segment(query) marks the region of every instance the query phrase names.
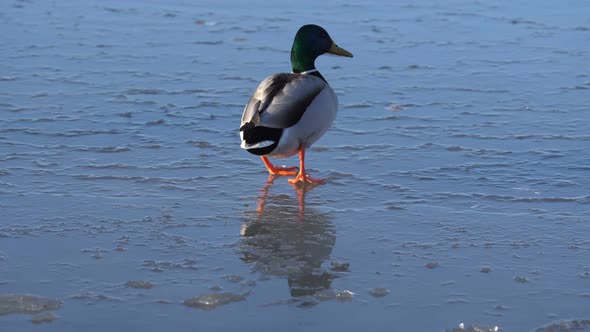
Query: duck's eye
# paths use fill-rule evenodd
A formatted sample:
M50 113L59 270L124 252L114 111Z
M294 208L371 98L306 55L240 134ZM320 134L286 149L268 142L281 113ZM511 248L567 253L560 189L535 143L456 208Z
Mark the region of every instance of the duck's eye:
M321 38L329 38L328 34L325 32L321 32Z

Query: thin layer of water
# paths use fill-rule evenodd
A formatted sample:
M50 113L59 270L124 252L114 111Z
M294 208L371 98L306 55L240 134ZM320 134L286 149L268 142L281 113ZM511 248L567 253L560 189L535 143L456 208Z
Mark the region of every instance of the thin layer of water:
M302 2L272 6L262 2L191 2L131 1L62 3L11 0L0 4L0 25L4 38L0 52L0 172L0 294L34 294L34 302L61 299L59 312L30 317L14 306L0 320L9 330L28 331L43 323L43 329L61 331L120 329L154 331L166 328L232 330L249 326L258 330L356 330L386 326L419 331L498 328L502 331L587 327L590 235L588 157L590 73L586 72L590 37L589 4L579 0L566 5L545 1L535 6L510 2L488 3L460 0L443 3L402 4L376 0L357 4ZM328 183L308 191L293 189L284 178L269 178L260 161L239 148L237 131L241 112L257 83L271 73L287 71L292 35L301 24L313 22L325 26L338 43L356 55L352 60L323 56L316 63L339 96L341 108L333 128L307 153L309 172L328 179ZM296 165L296 158L278 162Z

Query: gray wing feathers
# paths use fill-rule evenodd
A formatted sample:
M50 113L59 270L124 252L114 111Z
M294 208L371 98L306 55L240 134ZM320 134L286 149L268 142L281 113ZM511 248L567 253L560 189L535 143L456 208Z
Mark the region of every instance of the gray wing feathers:
M311 75L289 74L275 74L265 79L257 88L244 110L242 118L242 126L250 121L256 126L260 125L273 128L287 128L297 123L304 113L308 106L312 103L315 98L327 85L322 79Z

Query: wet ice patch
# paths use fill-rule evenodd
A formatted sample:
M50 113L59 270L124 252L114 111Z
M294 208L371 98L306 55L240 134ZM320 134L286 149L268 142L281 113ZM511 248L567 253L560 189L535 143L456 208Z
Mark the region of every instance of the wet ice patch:
M31 295L5 294L0 294L0 315L4 315L14 313L35 314L47 310L53 310L58 309L62 306L62 301L57 299L52 299L39 296Z
M458 327L450 330L446 330L449 332L496 332L500 331L499 327L497 326L483 326L475 325L467 326L463 323L460 323Z
M31 322L35 324L49 323L57 319L57 316L51 312L46 312L48 313L43 313L36 315L31 318Z
M347 290L342 291L336 292L336 301L341 302L351 302L355 293L351 291Z
M100 259L104 258L104 253L106 253L108 251L100 248L92 248L90 249L82 249L81 252L90 254L91 257L95 259Z
M203 295L188 299L183 302L186 306L199 308L205 310L212 310L222 305L228 304L234 302L244 301L246 298L241 295L230 293L220 293L216 294L209 294Z
M339 262L333 261L335 262L331 262L331 265L330 270L337 272L349 272L350 264L351 263L345 262Z
M483 266L480 268L480 272L484 273L488 273L492 271L492 268L489 266Z
M238 283L242 281L243 279L243 277L239 275L225 275L223 278L229 281L234 283Z
M153 285L151 282L147 281L129 281L125 283L126 288L127 287L139 289L150 289L154 286Z
M544 326L537 328L534 332L564 332L575 331L586 332L590 331L590 320L587 319L583 320L564 320L560 321L552 322Z
M425 266L428 269L434 269L439 267L439 263L435 262L428 262L430 263L426 263Z
M144 268L149 270L153 272L162 272L166 270L184 270L182 269L191 270L198 270L195 260L189 259L184 259L183 261L178 263L169 261L162 261L146 260L140 265Z
M314 295L314 298L318 300L319 301L324 301L336 299L336 291L335 291L331 289L325 289L317 291Z
M384 297L389 294L390 290L387 288L374 288L369 290L369 294L374 297Z
M71 299L80 300L86 300L88 305L89 304L93 304L99 302L120 302L124 301L120 298L112 296L101 294L97 294L93 292L85 292L83 293L77 294L70 296Z

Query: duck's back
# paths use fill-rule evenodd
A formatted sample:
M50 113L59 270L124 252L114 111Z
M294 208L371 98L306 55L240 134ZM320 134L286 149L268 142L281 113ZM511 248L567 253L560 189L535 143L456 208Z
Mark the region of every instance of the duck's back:
M327 85L324 81L317 77L309 75L281 73L270 76L261 82L253 94L249 102L246 106L242 118L242 126L248 122L253 122L254 124L273 128L287 128L295 124L301 117L314 99Z
M273 75L262 81L245 107L241 123L242 146L252 153L271 156L284 157L294 154L300 145L308 146L324 134L333 121L336 115L338 102L335 94L329 85L321 78L308 74L292 74L283 73Z

